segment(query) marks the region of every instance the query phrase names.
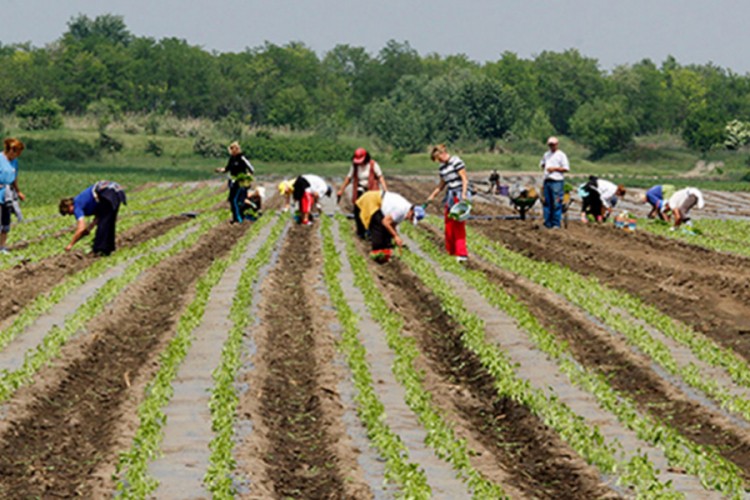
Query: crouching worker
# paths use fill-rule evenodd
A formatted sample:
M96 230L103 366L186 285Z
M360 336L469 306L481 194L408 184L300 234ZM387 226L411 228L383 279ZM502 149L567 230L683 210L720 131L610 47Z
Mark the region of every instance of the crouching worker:
M705 204L702 192L696 188L689 187L677 191L673 194L664 205L663 213L666 219L670 220L670 213L674 215L674 229L690 221L689 212L695 207L699 209L703 209Z
M257 220L262 214L262 205L265 198L265 187L258 187L252 191L248 191L244 201L243 216L246 219L253 221Z
M426 215L423 207L412 204L402 196L393 192L368 191L359 197L355 205L355 215L369 232L372 246L371 257L381 263L387 262L391 258L394 241L398 247L402 247L403 243L396 229L398 224L405 220L411 221L415 224Z
M70 251L77 241L89 234L92 228L97 227L92 249L95 254L104 255L110 255L115 249L116 221L120 205L126 203L126 194L122 187L115 182L107 181L100 181L88 187L74 198L65 198L60 201L59 210L61 215L75 215L77 222L75 232L70 243L65 247L65 251ZM93 219L87 227L85 217L93 215Z
M318 205L319 199L323 196L331 197L332 192L332 188L326 183L324 179L316 175L309 174L299 176L293 181L286 180L281 182L278 187L281 195L285 196L286 200L284 211L288 211L290 204L290 198L297 202L300 215L299 223L306 225L312 224L311 215L312 209Z
M613 208L622 197L626 194L626 188L622 185L616 185L608 180L600 179L594 176L590 176L589 182L580 186L579 191L582 201L582 205L581 222L586 223L590 214L597 222L601 222L610 216Z
M657 217L663 220L664 216L663 212L665 203L676 191L675 186L666 184L662 185L656 185L652 187L642 195L641 201L644 203L648 203L651 207L650 213L648 214L648 218L652 219Z

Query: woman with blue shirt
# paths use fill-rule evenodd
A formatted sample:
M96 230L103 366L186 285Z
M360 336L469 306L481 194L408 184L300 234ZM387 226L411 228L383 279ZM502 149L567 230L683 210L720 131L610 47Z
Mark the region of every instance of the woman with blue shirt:
M95 225L97 229L94 239L92 251L96 254L108 256L115 250L116 222L120 204L126 204L126 195L121 186L115 182L109 181L100 181L88 187L74 198L65 198L60 201L59 210L61 215L74 215L77 220L76 230L70 243L65 247L65 251L70 251L77 241L88 234ZM95 217L87 227L85 217L91 215Z
M9 252L6 246L7 238L10 228L11 213L13 212L13 201L16 194L21 201L25 201L25 195L19 190L17 181L18 167L18 158L23 151L25 146L20 140L13 138L6 138L4 141L4 149L0 156L0 253L6 254Z

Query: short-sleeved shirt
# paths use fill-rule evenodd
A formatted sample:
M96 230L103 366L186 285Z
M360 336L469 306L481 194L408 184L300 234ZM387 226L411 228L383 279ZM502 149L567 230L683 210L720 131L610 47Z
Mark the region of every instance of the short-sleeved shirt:
M305 191L316 193L320 197L324 196L328 189L328 185L323 178L316 175L308 174L301 176L309 183L309 187Z
M612 208L617 200L617 185L616 185L610 181L602 179L597 179L597 189L599 193L602 204L607 208Z
M465 169L465 165L461 158L455 155L450 157L447 162L440 164L439 171L440 178L445 182L448 191L462 190L462 180L459 172Z
M561 167L568 171L570 170L568 159L565 153L558 149L554 152L550 151L545 152L541 161L540 164L544 169L544 180L560 181L564 180L564 174L561 172L549 172L548 168L557 168Z
M11 184L16 180L18 168L18 159L8 160L4 153L0 152L0 203L4 202L6 195L6 191L5 186Z
M94 194L94 189L95 185L91 185L81 192L73 199L74 211L74 216L78 221L86 216L94 215L98 204Z
M701 191L695 188L685 188L675 192L669 199L668 203L670 210L680 209L687 199L691 196L695 196L697 199L697 208L701 210L704 206L704 200Z
M412 204L402 196L396 193L390 192L385 192L382 197L381 210L384 217L390 216L394 222L397 224L404 221L408 212L411 208Z
M369 188L369 181L371 165L376 179L383 176L381 168L377 162L373 161L372 162L368 162L362 165L352 165L348 175L353 181L356 173L357 184L359 188L366 190Z

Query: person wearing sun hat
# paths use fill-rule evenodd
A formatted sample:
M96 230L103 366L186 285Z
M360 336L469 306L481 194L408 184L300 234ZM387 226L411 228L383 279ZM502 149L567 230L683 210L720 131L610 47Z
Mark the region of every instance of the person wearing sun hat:
M379 262L387 262L392 254L393 244L402 247L403 243L397 231L397 225L407 219L416 225L418 221L424 218L425 212L422 206L412 204L401 195L393 192L368 191L358 198L355 207L355 216L370 233L371 247L371 256Z
M343 195L347 186L352 183L352 204L355 205L358 198L368 191L380 189L387 192L387 184L382 172L382 169L376 161L372 159L368 151L364 148L357 148L352 157L352 164L349 172L337 192L337 201L339 201ZM365 238L365 230L361 225L358 218L354 217L357 224L357 235L361 238Z
M561 227L563 207L564 185L564 174L570 170L568 158L564 152L559 149L559 141L557 137L552 136L547 139L547 145L549 149L543 156L540 162L540 167L544 172L543 190L544 202L543 208L544 220L544 226L549 229Z

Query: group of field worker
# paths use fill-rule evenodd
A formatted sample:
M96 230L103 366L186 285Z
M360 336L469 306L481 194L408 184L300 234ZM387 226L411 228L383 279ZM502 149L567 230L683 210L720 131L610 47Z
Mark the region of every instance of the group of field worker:
M465 223L447 215L456 204L468 201L469 193L465 166L459 157L449 154L444 144L433 147L431 159L439 163L440 182L422 204L413 203L400 194L388 189L387 182L380 166L364 148L355 149L350 169L342 183L336 191L337 203L341 201L347 187L351 186L351 201L357 236L371 243L371 257L378 262L387 262L392 257L394 248L400 248L404 245L397 226L405 220L415 224L425 217L425 208L441 191L446 190L443 201L446 218L445 237L447 251L459 261L465 261L467 257ZM324 196L332 196L333 188L317 175L308 174L299 176L292 180L284 180L278 184L279 193L285 197L284 211L290 210L292 201L297 203L295 218L302 225L312 224L313 209L319 208L318 200Z

